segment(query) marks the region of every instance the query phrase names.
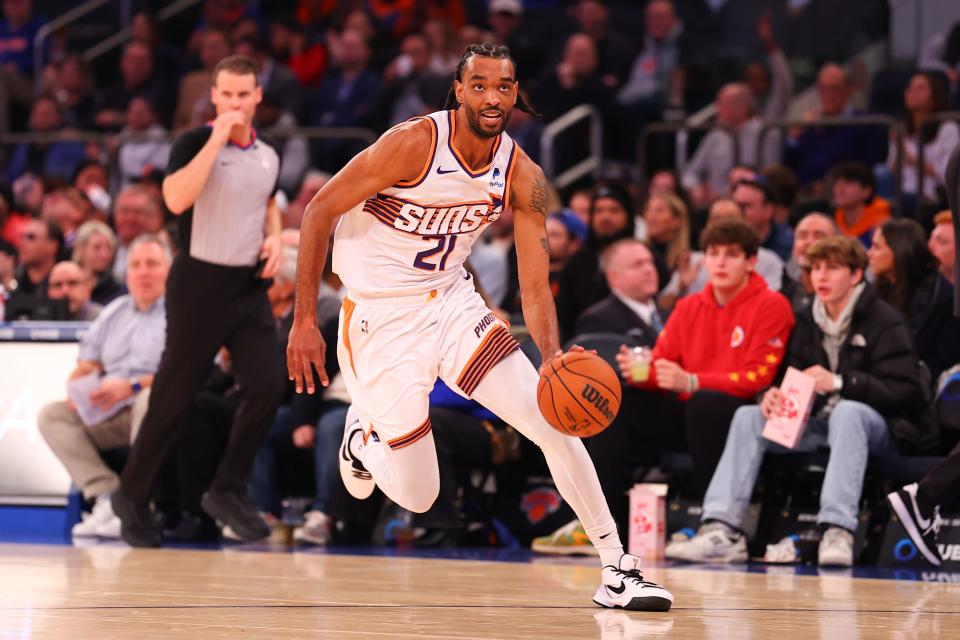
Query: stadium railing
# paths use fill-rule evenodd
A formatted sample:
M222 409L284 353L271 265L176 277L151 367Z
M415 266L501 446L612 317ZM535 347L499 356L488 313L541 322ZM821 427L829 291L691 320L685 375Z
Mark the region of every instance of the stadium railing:
M682 172L690 155L687 148L691 133L702 132L707 133L714 130L722 131L731 137L734 151L734 164L739 163L741 155L740 143L735 131L729 127L705 123L696 125L686 122L658 122L649 124L643 127L637 139L636 153L637 163L641 176L648 176L648 171L651 164L648 157L649 144L653 136L674 134L675 156L675 168L678 172Z
M598 176L603 160L603 123L599 111L591 105L583 104L573 108L546 126L542 134L540 154L541 165L546 177L559 189L563 189L579 179L589 174ZM589 156L558 174L554 152L557 137L583 121L588 121L590 125L589 144Z

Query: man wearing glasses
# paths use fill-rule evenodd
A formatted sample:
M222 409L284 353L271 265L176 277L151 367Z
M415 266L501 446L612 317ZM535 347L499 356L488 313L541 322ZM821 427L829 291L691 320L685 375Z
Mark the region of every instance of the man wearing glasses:
M68 303L68 321L85 322L93 321L100 313L102 306L91 301L92 290L94 282L90 274L73 261L63 261L55 265L50 273L47 289L47 297L52 300L66 299Z

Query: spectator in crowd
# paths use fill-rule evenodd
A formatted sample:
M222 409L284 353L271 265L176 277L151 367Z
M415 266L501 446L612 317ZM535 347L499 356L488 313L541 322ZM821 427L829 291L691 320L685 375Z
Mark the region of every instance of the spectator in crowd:
M841 162L855 161L871 166L883 161L886 151L884 133L875 128L859 126L817 127L813 126L791 131L787 137L784 158L785 163L795 172L801 187L817 193L822 191L822 181L832 167ZM819 108L806 114L807 119L861 115L850 103L852 92L852 85L845 71L838 65L830 63L823 66L817 77L817 89L820 104Z
M43 203L41 207L41 218L51 221L58 226L64 236L64 249L72 249L78 228L87 221L93 218L94 209L88 198L73 187L64 187L50 192L44 196Z
M580 30L594 41L598 60L597 73L604 85L613 88L621 86L630 71L631 63L636 51L630 39L610 27L608 10L602 0L578 0L574 6L573 13Z
M668 544L667 558L698 562L745 562L748 556L744 532L740 531L765 452L810 451L829 445L830 455L821 493L818 523L824 530L819 549L820 565L849 566L853 563L853 532L858 526L858 507L868 455L896 452L898 444L928 445L930 426L910 420L921 410L924 393L917 378L918 360L911 343L910 333L899 313L881 299L864 279L867 258L861 245L850 238L834 237L814 242L807 253L817 297L813 304L800 312L785 363L815 378L817 395L813 412L798 446L790 451L770 442L761 435L766 420L781 411L783 397L777 387L767 389L760 404L740 408L734 416L719 465L706 493L701 527L693 539Z
M603 84L598 75L598 62L595 42L584 33L574 33L566 41L561 61L540 80L532 92L532 97L537 108L541 109L544 120L550 122L580 104L591 104L603 110L609 102L610 89Z
M109 212L112 200L108 190L109 186L107 166L96 160L88 159L81 162L75 170L70 184L87 198L97 211L97 215L105 218Z
M166 90L155 73L154 51L146 42L133 40L126 45L121 56L119 69L120 75L119 79L105 90L97 105L94 117L94 124L101 129L115 132L120 130L126 122L126 113L130 102L135 96L147 94L157 101L157 111L166 116L172 112L172 91Z
M683 65L688 54L689 44L684 37L683 25L677 17L673 2L669 0L652 0L645 8L645 34L641 51L634 60L626 81L617 93L616 100L627 112L643 122L660 118L660 114L665 106L682 106L683 94L681 78Z
M658 302L662 308L668 311L673 309L678 299L701 291L708 285L708 277L704 262L704 253L700 251L688 252L682 253L677 267L673 272L669 282L663 289L658 297ZM771 291L780 291L782 287L784 265L781 259L771 250L760 247L757 254L756 273L762 277ZM744 214L736 202L728 198L720 198L712 203L708 216L708 224L724 219L744 220Z
M63 299L68 300L68 321L88 322L95 320L101 311L103 306L91 301L91 295L93 287L93 279L90 273L86 271L77 264L70 261L64 261L56 264L51 271L48 282L47 297L52 300Z
M838 228L843 235L856 238L867 248L869 248L876 229L891 217L891 207L888 201L876 195L876 184L873 172L865 165L858 163L842 163L831 169L832 194L834 203L837 207L834 218Z
M93 121L93 112L97 97L92 73L88 64L80 54L68 54L60 65L56 75L56 82L49 92L58 100L63 118L64 125L69 128L84 130L91 128Z
M699 206L706 206L726 190L728 174L734 165L734 142L730 134L730 129L738 139L740 163L759 166L775 162L779 156L779 138L773 131L766 136L762 156L757 158L757 148L762 122L757 116L755 100L748 86L742 83L730 83L719 90L715 103L717 128L707 134L684 169L683 183L691 192L694 203Z
M272 21L269 26L270 48L272 54L277 61L290 69L302 86L315 86L321 82L327 69L328 59L327 49L319 43L312 42L305 28L295 20L291 18Z
M308 141L301 136L285 135L271 135L277 142L278 151L281 158L281 166L278 186L287 193L294 193L301 182L310 165L310 153ZM296 127L298 123L295 115L282 104L275 101L277 96L265 97L257 107L254 123L257 130L269 134Z
M91 294L92 302L104 306L116 298L126 293L126 288L114 279L111 269L117 248L117 237L111 228L99 221L89 221L80 226L77 232L73 250L72 260L82 269L91 274L94 283Z
M544 128L543 124L539 119L524 111L516 110L511 113L510 119L505 130L508 135L513 139L520 148L524 149L528 156L536 163L540 160L541 139ZM527 100L526 92L521 90L525 100Z
M340 37L334 57L334 67L315 94L311 102L312 108L311 122L314 126L335 127L363 126L367 124L368 113L381 87L380 79L369 65L371 54L370 46L360 33L354 30L345 30ZM315 141L312 146L315 163L325 170L338 170L357 151L355 141Z
M928 247L930 251L938 261L940 274L956 288L955 277L956 251L956 239L949 209L936 214L933 219L934 227L931 232Z
M948 108L948 91L942 78L931 72L919 72L912 77L904 93L906 111L902 182L902 193L932 201L939 200L938 189L943 187L943 178L950 152L960 143L960 129L955 122L936 122L926 123L927 118ZM888 165L893 169L896 165L898 155L897 144L891 139L887 160ZM919 194L919 164L918 147L922 143L924 152L923 183L923 193Z
M3 3L3 19L0 19L0 82L11 100L20 105L28 106L33 98L34 50L35 38L39 30L46 21L41 17L34 15L32 0L8 0Z
M560 276L571 257L579 251L587 235L587 226L574 214L566 209L557 213L549 214L545 223L548 244L549 258L549 280L554 299L558 298L560 283ZM520 308L516 304L513 308Z
M299 189L294 198L283 213L283 228L288 229L299 229L301 225L305 208L310 201L332 176L328 173L311 168L304 175Z
M773 219L774 213L774 208L771 191L765 178L755 174L753 179L740 181L732 192L732 198L742 210L746 220L753 228L760 239L760 246L773 251L783 261L789 260L794 239L792 229L785 224L778 223Z
M8 183L12 183L22 174L27 172L50 178L70 179L77 165L84 159L85 153L84 146L79 142L51 142L23 143L16 146L6 168L5 174ZM30 113L29 128L31 133L44 134L52 134L63 130L63 121L58 102L51 95L40 95L33 103Z
M687 207L680 198L666 191L656 191L651 193L644 208L643 217L647 240L658 259L658 264L665 264L667 268L659 276L665 280L669 278L669 273L678 267L681 257L689 251L690 224Z
M786 282L782 292L792 303L795 313L799 313L801 309L812 302L815 293L810 278L807 250L816 241L839 234L839 230L831 217L823 213L817 212L812 212L803 217L797 224L791 258L785 265Z
M371 118L373 124L380 130L384 130L395 124L442 108L450 83L449 76L441 76L430 71L430 56L429 41L422 33L414 32L404 37L400 45L400 54L389 64L384 72L384 85L372 109Z
M46 297L49 275L63 248L64 238L58 226L50 220L32 219L23 233L18 253L18 266L14 274L14 280L11 284L11 301L16 297L24 297L38 299Z
M126 256L128 248L135 238L147 231L147 220L160 211L158 203L154 200L146 189L137 185L130 185L121 189L115 200L112 223L117 235L118 241L113 267L113 277L118 282L125 281Z
M453 75L458 65L461 52L458 48L456 33L452 25L442 20L432 19L424 23L423 31L428 40L431 52L430 69L433 73L443 76L448 77ZM511 54L515 53L511 46Z
M757 34L767 55L767 66L757 62L749 63L744 70L744 81L749 87L758 105L758 111L765 121L784 117L794 93L794 79L789 62L774 36L772 20L769 12L764 12L757 20Z
M635 403L638 413L621 413L610 428L586 442L597 468L611 511L622 518L626 509L625 493L630 481L629 452L635 444L653 466L663 449L688 449L693 459L695 492L703 492L716 466L733 412L771 383L783 356L794 320L788 304L779 294L770 291L754 270L758 245L755 233L741 220L722 220L707 226L702 237L710 283L704 291L681 300L670 316L653 349L648 380L635 382L631 375L631 358L625 345L617 358L625 384L624 403Z
M175 131L198 126L205 122L213 107L210 101L211 73L216 63L231 53L226 34L219 29L209 28L203 31L200 37L199 56L202 68L190 72L184 75L180 82L178 97L173 124Z
M0 181L0 246L5 244L8 249L12 249L12 255L16 255L16 250L20 243L22 235L31 219L30 215L18 209L12 189ZM28 175L21 178L33 179Z
M162 41L160 22L156 14L143 10L134 14L130 23L130 34L131 40L145 42L153 51L157 78L169 79L172 83L178 82L184 67L184 51L181 45ZM173 107L172 99L176 96L170 96L171 100L167 105Z
M44 407L38 416L38 427L46 442L64 465L86 500L93 501L93 510L71 531L75 537L92 536L119 537L120 524L111 507L110 496L119 486L119 477L101 460L100 451L128 446L135 437L146 410L150 387L162 353L166 328L163 296L171 258L168 247L156 237L146 235L134 242L129 254L127 286L130 293L115 300L106 307L81 341L77 366L70 376L71 381L90 375L99 377L99 384L86 401L96 410L97 423L85 424L78 411L74 399L52 403Z
M778 224L785 225L792 224L793 205L795 204L799 187L796 177L790 169L781 164L774 164L766 167L759 173L766 181L769 186L771 201L773 208L773 221Z
M570 195L567 206L585 225L589 225L590 219L591 204L593 199L591 190L581 189L575 191Z
M571 257L559 277L559 292L556 304L561 337L565 340L571 337L577 317L586 309L609 294L606 283L599 269L599 257L603 250L619 239L634 237L633 205L626 191L617 186L610 185L599 188L592 198L590 209L589 232L583 247Z
M952 315L953 287L938 271L938 262L928 248L926 236L918 223L909 219L892 219L887 221L874 232L873 242L868 252L870 268L879 297L897 309L905 318L913 338L918 356L928 367L932 376L931 386L936 382L941 372L960 362L960 322Z
M515 62L519 73L518 79L522 82L537 77L545 62L543 48L523 29L524 9L522 0L488 0L488 22L492 31L491 38L493 42L508 47ZM477 38L478 34L468 38L469 42L461 43L456 55L457 61L466 44L483 41L483 37Z

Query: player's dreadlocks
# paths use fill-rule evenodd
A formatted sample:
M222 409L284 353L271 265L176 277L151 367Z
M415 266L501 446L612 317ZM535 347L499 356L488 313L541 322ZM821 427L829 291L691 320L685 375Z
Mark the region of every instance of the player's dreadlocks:
M484 43L482 44L472 44L467 46L457 66L455 77L457 81L463 82L463 71L468 61L475 56L498 59L508 59L516 70L516 64L513 60L507 47ZM525 100L522 93L517 93L516 108L536 118L543 117L530 107ZM459 104L455 94L455 87L452 83L443 109L450 110L458 108Z

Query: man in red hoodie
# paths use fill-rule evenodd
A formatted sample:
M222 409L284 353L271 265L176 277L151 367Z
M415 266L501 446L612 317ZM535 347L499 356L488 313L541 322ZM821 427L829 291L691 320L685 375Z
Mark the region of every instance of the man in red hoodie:
M769 386L781 363L794 321L790 303L778 293L769 290L763 279L755 273L758 245L757 233L746 223L736 218L709 224L700 237L710 284L700 293L681 299L671 315L652 352L652 365L648 381L635 382L630 379L630 351L622 346L618 360L624 378L632 386L669 393L667 403L675 398L686 403L682 407L687 447L694 461L694 473L698 491L705 491L722 451L731 417L739 406L753 401L757 393Z

